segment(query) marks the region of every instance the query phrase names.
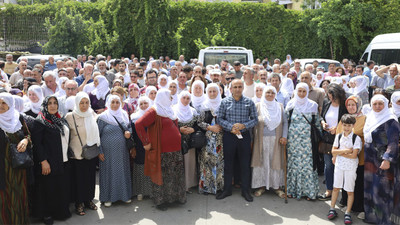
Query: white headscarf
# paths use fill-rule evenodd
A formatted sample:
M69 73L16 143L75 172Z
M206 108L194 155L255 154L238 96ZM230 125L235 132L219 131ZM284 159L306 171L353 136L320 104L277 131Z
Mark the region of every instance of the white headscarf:
M208 85L207 84L206 93L207 93L205 102L202 105L201 110L204 111L210 110L215 115L218 110L222 100L219 87L216 83L212 83ZM210 99L208 95L208 91L212 88L215 88L217 91L217 97L213 99Z
M66 98L65 103L65 109L68 111L72 111L74 109L75 105L75 96L68 96L70 97Z
M254 97L252 99L254 103L257 103L261 101L261 98L258 98L256 92L257 92L257 88L261 88L264 92L264 89L266 85L263 83L256 83L254 89Z
M100 139L98 127L94 116L94 112L90 106L90 99L87 93L83 92L79 92L76 96L74 100L75 100L75 105L73 110L73 114L74 113L81 117L84 117L85 128L86 132L86 142L88 146L91 146L95 144L98 146L100 145ZM79 105L82 100L82 99L86 98L89 102L89 107L87 111L83 113L80 109Z
M392 113L397 117L400 117L400 105L399 105L395 102L399 101L400 97L400 92L398 91L397 91L393 93L391 97L392 108L391 109Z
M308 98L309 88L307 84L302 82L298 83L294 92L294 96L288 103L286 107L286 111L290 111L290 110L294 109L298 112L303 113L317 113L318 111L318 107L317 103L309 99ZM298 89L300 89L301 88L307 90L307 94L304 98L300 98L298 95Z
M205 94L204 95L205 86L204 82L200 80L197 80L193 82L191 86L191 91L192 99L191 97L192 102L192 106L197 109L197 108L203 104L206 99L207 98ZM201 86L202 90L202 95L199 97L195 96L194 93L194 87L198 85Z
M64 89L62 89L62 84L68 80L70 80L66 77L60 77L57 82L58 84L59 90L56 94L55 92L55 96L60 97L64 96L65 94L66 96L66 93Z
M10 133L14 133L21 129L22 125L20 121L19 120L20 113L15 109L15 104L14 99L12 95L8 93L0 93L0 99L2 100L8 105L9 109L5 112L0 114L0 128L4 130L5 132Z
M92 91L91 92L92 95L95 95L98 100L103 99L105 99L107 94L110 90L108 81L106 77L102 75L99 75L94 78L98 80L98 86Z
M265 125L267 126L270 131L274 130L278 127L281 122L282 117L282 113L281 104L276 101L274 98L271 102L266 99L266 92L272 90L275 94L276 97L277 93L277 92L274 86L266 86L263 91L263 92L260 103L260 108L261 114L264 120Z
M172 96L173 100L172 101L172 105L176 105L178 102L178 91L175 91L177 92L173 95ZM173 80L169 82L168 87L169 88L171 84L175 84L177 89L178 87L178 82L175 80Z
M320 85L324 79L324 75L322 71L318 71L315 77L316 81L316 87L320 87ZM318 74L321 74L321 79L318 79Z
M190 101L188 105L184 106L181 101L183 97L187 97L187 96L191 98L191 94L187 91L183 91L179 94L178 98L178 102L177 105L173 106L173 109L178 119L178 121L183 123L190 122L195 114L196 116L197 114L196 110L192 107L190 105Z
M377 127L391 119L395 119L397 122L397 117L393 114L390 111L388 107L388 99L382 95L378 94L373 96L371 100L371 108L373 104L373 103L377 101L381 101L384 103L384 107L380 112L376 112L372 109L367 115L367 118L363 129L365 142L368 143L372 143L372 133Z
M153 106L159 116L170 118L172 120L176 120L177 118L172 108L172 104L170 92L168 89L160 89L158 92L154 102L154 104Z
M126 111L122 109L122 103L120 97L116 95L109 95L107 98L107 102L106 104L107 110L102 113L99 115L99 119L100 119L110 124L114 125L118 125L118 124L115 119L116 118L117 119L119 123L125 123L125 125L128 125L129 123L129 119L128 115ZM111 107L111 102L114 100L118 100L120 103L120 107L116 110L112 110Z
M163 74L159 76L158 80L158 84L160 88L163 88L168 89L169 85L168 87L168 82L169 80L167 76L168 75ZM160 82L162 80L160 79L165 79L167 82L167 84L163 86L162 86Z
M355 88L353 89L353 93L354 95L358 95L361 92L367 89L367 81L365 77L363 76L357 76L352 78L351 78L350 82L354 82L355 84Z
M17 95L13 95L14 100L15 104L15 109L20 113L22 113L24 109L24 99L21 97Z
M28 97L29 101L25 104L25 108L24 112L26 112L30 110L34 113L37 114L40 112L40 108L44 99L44 97L43 92L41 87L37 85L33 85L29 87L28 92ZM31 92L35 93L39 100L35 103L30 100L29 97L29 92Z
M151 100L146 96L141 96L138 101L138 111L134 112L136 113L131 114L131 120L133 123L137 121L141 116L143 116L146 111L148 111L148 109L152 106L150 106L150 102ZM147 102L149 105L145 110L142 110L140 107L140 103L143 102Z
M149 86L146 88L145 95L149 98L150 102L150 106L154 105L154 100L150 99L149 94L150 96L151 91L154 91L158 92L156 87L154 86Z

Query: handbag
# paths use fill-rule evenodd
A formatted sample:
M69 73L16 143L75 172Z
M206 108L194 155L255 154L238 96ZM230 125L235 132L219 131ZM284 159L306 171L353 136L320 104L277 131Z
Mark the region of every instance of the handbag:
M188 153L188 152L190 148L190 147L187 141L183 139L181 141L181 150L183 155L187 153Z
M311 116L314 118L312 118L312 122L311 122L306 118L304 114L302 114L302 115L307 122L311 127L311 137L312 141L315 141L313 142L318 143L322 141L322 135L318 128L316 127L314 123L315 121L315 115Z
M126 147L129 151L130 150L136 147L133 137L132 133L130 137L131 138L125 138L126 142ZM115 116L113 116L116 121L121 129L123 133L124 136L126 130L123 127L119 122Z
M85 159L90 160L98 156L100 152L99 147L95 144L91 146L88 146L87 144L83 146L79 133L77 127L74 115L72 114L76 131L82 148L82 152L81 156Z
M190 146L191 148L195 148L197 149L201 148L207 143L207 139L206 138L205 133L204 133L199 129L197 130L191 134L190 139Z
M18 152L17 147L18 144L11 143L11 139L5 131L5 133L9 143L9 151L11 158L11 164L12 168L17 169L22 169L32 167L34 164L32 154L32 152L28 144L25 151L23 152ZM24 128L29 132L29 131L25 123L22 118L23 117L19 117L20 121Z

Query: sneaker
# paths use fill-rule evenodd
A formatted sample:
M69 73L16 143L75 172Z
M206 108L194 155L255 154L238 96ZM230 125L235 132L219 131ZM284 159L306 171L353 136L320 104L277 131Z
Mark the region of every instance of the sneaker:
M331 220L335 219L337 216L338 215L336 211L334 210L329 210L329 212L327 216L328 219Z
M357 216L358 219L363 220L365 219L365 213L364 212L360 212Z
M143 200L143 195L142 194L138 194L137 197L138 202L139 201Z
M105 202L104 205L106 207L110 207L112 204L112 202Z
M352 222L351 215L349 214L345 214L344 217L344 224L348 225L352 224Z
M127 204L129 204L133 201L130 199L126 201L123 201Z

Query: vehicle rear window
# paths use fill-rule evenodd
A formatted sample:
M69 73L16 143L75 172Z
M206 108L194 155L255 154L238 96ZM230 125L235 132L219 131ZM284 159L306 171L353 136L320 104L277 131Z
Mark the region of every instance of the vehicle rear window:
M389 65L393 63L399 63L400 61L400 49L375 49L371 51L371 55L370 59L374 61L375 61L376 64L381 65Z
M231 64L233 64L234 61L239 61L244 65L248 65L248 55L245 53L204 53L204 66L211 65L220 64L220 62L224 59L229 60L227 61Z
M324 71L326 72L328 71L328 67L330 63L326 62L319 62L318 66L322 66L324 67ZM340 67L340 63L335 63L336 67ZM304 69L306 65L309 64L313 64L311 61L310 63L306 63L304 66Z

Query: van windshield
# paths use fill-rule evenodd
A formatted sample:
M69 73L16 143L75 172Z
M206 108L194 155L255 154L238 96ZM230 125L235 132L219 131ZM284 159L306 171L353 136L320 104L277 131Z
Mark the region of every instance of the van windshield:
M376 64L381 65L389 65L393 63L399 63L400 61L400 49L375 49L371 51L371 55L370 59L374 61L375 61Z
M244 65L248 65L248 55L245 53L205 53L204 56L204 66L211 65L220 64L220 62L224 59L228 60L228 61L232 66L234 61L239 61Z

